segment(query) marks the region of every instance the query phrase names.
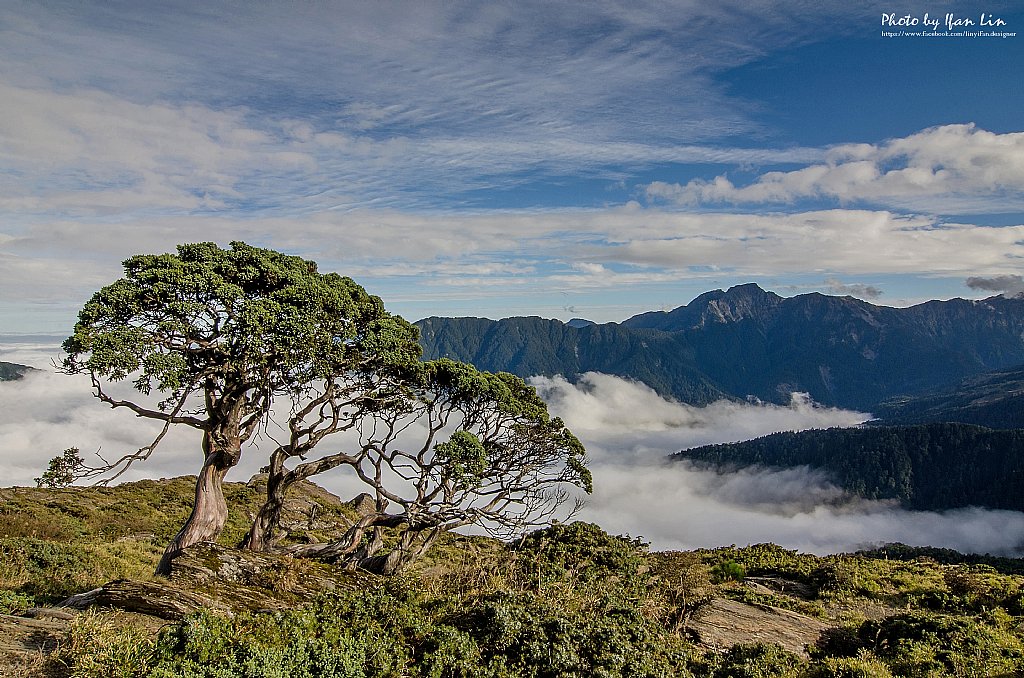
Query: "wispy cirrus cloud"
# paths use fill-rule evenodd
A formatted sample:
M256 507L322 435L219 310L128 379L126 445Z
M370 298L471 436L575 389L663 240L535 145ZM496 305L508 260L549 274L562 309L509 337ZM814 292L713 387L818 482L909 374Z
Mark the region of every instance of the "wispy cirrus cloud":
M34 214L78 216L198 212L221 209L240 200L245 180L255 166L268 175L311 170L314 158L279 142L275 137L246 123L244 111L217 111L196 105L138 104L95 90L60 92L23 88L0 82L0 151L15 170L0 177L4 190L0 209L17 214L23 220Z
M767 46L793 45L809 39L806 27L846 10L838 4L800 3L784 10L775 3L569 3L319 3L297 11L273 4L180 2L144 6L133 3L68 3L59 10L29 2L9 2L0 34L0 148L14 170L4 175L4 207L18 213L119 214L132 211L311 210L383 205L413 208L460 205L471 191L510 187L543 177L596 176L618 181L637 168L668 163L740 163L815 162L820 150L726 141L766 134L747 105L728 93L714 75L762 55Z
M0 284L2 322L18 323L29 306L63 324L94 289L120 275L119 261L137 252L168 251L182 241L239 239L309 257L402 299L421 299L423 313L444 313L447 299L489 298L495 307L536 314L544 294L597 294L629 289L637 300L660 287L668 304L687 300L672 287L685 280L746 280L799 272L844 280L871 275L992 276L1012 274L1021 249L1020 226L992 227L907 214L903 208L820 210L817 205L767 212L762 202L723 202L706 209L630 203L643 183L665 171L716 174L724 167L836 167L833 178L779 180L794 195L825 184L838 197L862 160L888 172L890 161L924 166L968 148L963 174L989 164L1000 177L1014 168L999 145L1012 137L966 127L938 128L876 145L809 148L780 143L759 116L758 104L740 97L720 76L729 70L844 29L830 19L877 21L874 6L802 2L641 2L325 3L296 7L228 0L141 5L128 2L38 3L11 1L0 34ZM567 305L548 296L545 309Z
M708 139L751 127L751 121L710 75L763 55L768 48L809 41L808 26L822 30L826 18L850 14L842 3L793 2L783 8L773 1L705 3L601 0L584 4L535 0L514 3L420 2L333 2L295 7L225 1L206 3L179 1L144 7L129 2L67 3L59 10L29 2L9 2L4 43L9 71L25 82L85 83L137 101L199 99L223 106L245 105L268 113L285 108L307 110L310 119L365 130L429 130L443 136L528 130L567 137ZM668 97L680 104L670 111L660 106ZM870 6L857 13L873 17ZM625 127L619 113L630 114Z
M815 160L820 154L814 149L741 149L688 144L663 146L649 143L526 136L514 141L476 136L375 138L358 131L318 130L309 120L260 117L259 112L244 107L217 109L197 102L139 104L92 88L58 92L0 83L0 151L15 170L0 176L0 210L16 213L21 221L35 215L90 215L314 212L365 207L457 206L466 192L500 186L504 190L536 178L535 172L619 175L624 167L668 163L767 163Z

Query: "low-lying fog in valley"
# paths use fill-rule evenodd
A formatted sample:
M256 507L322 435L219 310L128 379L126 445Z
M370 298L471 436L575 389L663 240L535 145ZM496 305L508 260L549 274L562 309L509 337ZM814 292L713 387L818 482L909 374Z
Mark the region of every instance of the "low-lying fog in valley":
M578 518L599 523L609 532L644 537L656 550L767 542L814 553L844 552L886 541L1019 556L1024 545L1024 513L970 509L938 513L905 511L887 504L849 497L820 473L809 469L747 469L727 474L698 469L686 463L667 463L666 456L681 449L709 443L745 440L778 431L855 425L868 418L868 414L820 407L797 395L789 406L719 402L706 407L694 407L666 400L644 385L608 375L590 373L573 384L562 378L532 378L553 413L562 417L587 446L596 489ZM31 365L42 369L17 382L0 382L0 485L33 485L50 458L70 446L78 446L88 461L97 450L108 460L147 444L158 429L155 423L104 406L91 397L88 379L57 374L50 360L57 355L53 345L0 343L0 360ZM151 459L121 476L125 480L194 474L200 465L198 432L175 427ZM265 463L266 454L250 449L227 479L245 481ZM365 489L358 481L321 475L318 482L346 499ZM270 450L270 440L256 441L259 449Z
M656 549L688 549L703 546L773 542L789 548L820 554L849 551L886 541L946 547L964 551L1020 555L1024 542L1024 513L973 508L938 513L905 511L887 504L848 496L820 473L809 469L750 469L721 474L682 463L665 463L665 455L699 445L748 439L779 431L856 425L870 416L862 413L819 407L796 395L789 407L719 402L703 408L666 401L647 386L608 375L587 374L575 386L562 379L533 378L554 413L562 417L587 446L596 490L580 518L599 523L610 532L641 536Z

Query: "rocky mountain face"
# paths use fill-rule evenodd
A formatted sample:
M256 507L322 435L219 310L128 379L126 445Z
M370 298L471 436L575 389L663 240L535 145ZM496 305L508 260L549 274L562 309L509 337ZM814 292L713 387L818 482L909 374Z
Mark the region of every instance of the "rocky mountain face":
M584 325L530 317L495 321L477 318L427 318L418 323L426 358L446 356L475 363L480 369L509 371L522 376L563 374L569 377L592 370L643 380L661 393L696 405L723 397L753 398L784 403L793 391L807 392L819 403L867 410L892 397L927 392L987 371L1024 364L1024 299L995 297L979 301L962 300L933 301L908 308L878 306L854 298L812 294L784 298L751 284L706 293L673 311L644 313L620 323Z
M731 288L727 291L717 290L707 292L697 297L691 303L668 312L658 311L644 313L633 317L622 323L625 327L655 329L669 331L697 329L716 324L723 324L748 320L764 322L770 318L784 299L773 292L765 291L755 284L751 283Z

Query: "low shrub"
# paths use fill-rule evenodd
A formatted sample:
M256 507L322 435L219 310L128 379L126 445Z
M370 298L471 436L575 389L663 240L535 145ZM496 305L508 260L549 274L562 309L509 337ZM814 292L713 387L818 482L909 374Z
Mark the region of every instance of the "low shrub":
M805 662L801 657L774 644L755 643L735 645L723 654L718 665L712 673L712 678L796 678L805 666Z
M63 642L59 643L49 660L54 673L72 678L136 678L147 675L151 665L154 642L146 632L118 618L91 612L87 612L75 617L70 626Z
M743 565L733 560L729 560L718 563L711 570L712 580L718 583L731 581L742 582L746 576L746 570Z
M0 588L17 591L33 598L40 604L56 603L74 594L91 589L117 578L143 578L149 576L160 549L149 542L133 542L96 543L80 542L64 543L31 538L0 538Z
M35 602L32 597L20 592L5 590L0 590L0 614L9 615L19 615L23 614L31 607L35 606Z
M977 618L915 611L864 622L855 630L849 629L844 633L833 633L818 643L817 658L822 659L860 656L866 651L883 661L894 675L927 678L954 675L1010 675L1024 665L1024 643L1012 631Z

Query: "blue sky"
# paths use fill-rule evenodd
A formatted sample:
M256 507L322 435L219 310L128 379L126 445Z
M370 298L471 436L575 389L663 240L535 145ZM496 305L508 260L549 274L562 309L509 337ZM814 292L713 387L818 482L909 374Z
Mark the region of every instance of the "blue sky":
M120 261L134 253L168 251L182 241L239 239L307 257L356 279L409 320L434 315L585 317L603 322L685 303L705 290L753 281L786 296L811 291L848 294L891 305L1024 291L1024 14L1012 3L770 2L521 1L517 2L61 2L0 0L0 334L66 334L90 292L120 276ZM1001 20L1004 26L966 27L1016 36L881 36L883 13L902 16Z

